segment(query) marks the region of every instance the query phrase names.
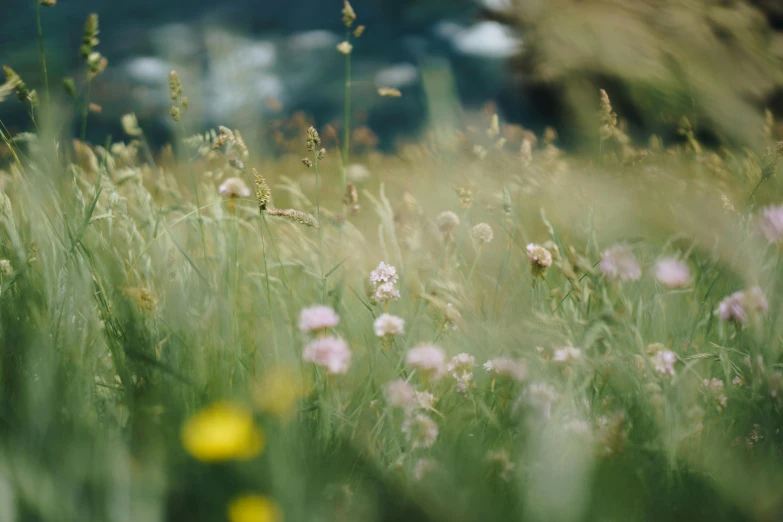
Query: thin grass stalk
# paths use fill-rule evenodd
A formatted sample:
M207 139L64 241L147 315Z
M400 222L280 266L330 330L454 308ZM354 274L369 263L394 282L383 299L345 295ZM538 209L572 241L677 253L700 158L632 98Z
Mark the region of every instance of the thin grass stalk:
M202 244L204 263L205 269L208 265L207 250L204 230L203 217L201 213L201 206L198 185L195 172L192 164L188 161L190 177L194 192L194 195L196 202L197 209L199 209L197 214L201 238ZM187 136L184 124L181 119L178 122L183 138Z
M322 293L321 298L323 304L326 300L326 279L324 275L323 252L323 243L321 218L320 213L320 182L318 152L313 151L316 180L316 217L318 224L319 246L319 263L321 279Z
M50 116L50 106L51 100L50 95L48 74L47 65L43 35L43 31L40 10L40 0L33 0L35 4L37 28L41 60L41 64L44 82L44 95L45 104L44 109L48 119Z
M88 117L90 100L91 88L91 80L88 78L84 96L82 114L81 129L80 138L82 143L86 142L87 121Z
M279 364L279 344L274 317L271 296L268 262L267 249L264 229L269 229L264 210L261 211L262 221L261 234L264 265L265 281L267 300L269 311L269 317L272 327L273 337L274 341L275 359L276 364ZM253 356L253 374L255 378L256 360L256 350L254 347ZM271 230L270 232L270 242L271 240Z
M345 89L344 112L344 132L341 177L341 193L345 193L347 182L347 168L349 160L350 135L351 129L351 52L345 55ZM351 35L350 28L346 32L346 41L350 43Z

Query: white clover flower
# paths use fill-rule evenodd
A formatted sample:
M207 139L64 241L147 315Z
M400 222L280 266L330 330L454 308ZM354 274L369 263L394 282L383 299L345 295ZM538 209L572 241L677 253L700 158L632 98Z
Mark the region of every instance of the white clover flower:
M591 435L591 429L590 424L583 420L577 419L570 419L564 426L565 431L577 435L583 436L587 436Z
M471 371L475 366L475 357L466 353L460 353L452 358L447 366L447 370L451 373L462 373Z
M384 283L377 286L375 294L375 299L378 301L387 301L398 300L400 297L400 293L392 283Z
M768 384L770 396L774 399L779 400L783 399L783 374L779 371L774 371L769 374L768 380Z
M391 265L389 265L382 261L379 264L377 268L371 272L370 277L371 282L376 286L383 284L396 284L398 280L398 276L396 268Z
M660 283L669 288L681 288L689 286L691 281L691 275L689 266L685 263L675 258L665 258L658 261L655 267L655 277Z
M473 227L471 231L471 235L476 244L481 245L485 245L491 242L494 236L491 226L486 223L479 223Z
M384 395L388 404L393 407L397 408L408 409L415 408L416 404L416 392L413 387L406 380L398 379L387 384L384 391Z
M751 316L765 315L769 309L769 305L763 292L759 287L756 286L745 290L736 292L723 299L719 305L718 310L721 319L727 322L734 322L740 324L745 324L750 320Z
M331 307L321 305L317 305L303 309L300 313L299 330L305 333L322 330L335 327L339 322L339 317Z
M486 461L497 468L499 477L505 481L510 481L512 477L512 474L516 466L511 460L511 458L507 451L503 450L497 451L488 451L486 457Z
M346 374L350 366L351 353L345 341L336 337L330 336L316 339L308 343L305 348L303 354L303 360L324 367L329 373L336 374Z
M711 379L703 379L703 385L706 392L715 400L716 404L719 408L726 407L727 403L727 396L723 393L724 387L724 383L721 379L713 378Z
M220 186L219 191L220 195L233 199L242 197L243 198L250 197L251 191L242 179L237 177L227 178Z
M3 260L0 260L0 272L4 275L9 276L13 274L13 269L11 264L9 260L5 259L1 259Z
M441 348L433 345L421 344L407 352L406 357L406 364L411 367L417 370L425 376L437 378L443 373L445 364L445 354Z
M375 320L374 325L374 330L377 337L381 338L393 335L400 335L404 333L404 325L405 321L399 317L384 313Z
M626 443L627 437L625 426L625 413L619 412L610 417L602 416L596 422L597 427L596 440L603 454L608 455L612 455L620 452Z
M475 366L475 357L466 353L461 353L451 359L447 366L447 370L456 381L456 387L460 392L465 393L469 391L472 387L472 381L473 375L472 371Z
M758 227L762 235L766 238L769 243L776 244L783 243L783 206L769 206L762 210L757 220Z
M542 383L530 385L520 398L523 402L537 411L547 418L551 416L553 404L560 399L560 395L555 388L548 384Z
M428 474L436 470L438 466L437 462L435 460L427 458L422 458L417 461L414 467L413 472L413 476L416 481L421 481Z
M677 357L675 353L669 350L661 350L654 355L651 359L653 363L655 370L663 376L675 376L674 364L677 362Z
M436 423L427 415L421 413L408 417L404 422L401 429L412 449L425 448L429 448L436 442L438 435L438 428Z
M551 252L542 246L531 243L526 246L526 248L528 259L532 266L537 270L544 271L552 265L553 258Z
M437 400L435 396L431 393L425 391L421 392L417 391L415 393L415 403L418 408L425 410L430 410L434 409Z
M569 363L575 361L580 360L582 356L582 352L581 349L573 347L564 347L555 350L552 359L554 362L563 363Z
M599 267L602 272L609 280L632 281L636 281L640 279L642 274L641 268L635 256L630 248L626 245L616 245L603 252Z
M498 358L486 361L483 366L488 372L493 372L500 377L507 377L517 381L523 381L527 376L527 366L522 362L508 358Z

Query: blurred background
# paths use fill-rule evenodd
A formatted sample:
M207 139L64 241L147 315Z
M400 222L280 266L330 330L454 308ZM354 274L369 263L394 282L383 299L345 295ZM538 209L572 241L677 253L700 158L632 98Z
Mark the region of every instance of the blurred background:
M687 115L707 142L744 144L759 140L765 109L783 110L783 3L773 0L446 0L365 0L355 2L358 23L367 27L352 53L353 115L357 124L366 125L381 148L389 149L401 138L421 132L433 117L433 100L452 103L437 114L460 117L460 111L493 102L504 119L537 131L553 124L565 143L579 143L586 128L593 129L598 88L606 88L633 135L676 134L676 120ZM89 137L102 143L107 133L120 136L119 115L135 111L153 141L161 144L169 139L167 73L177 68L194 109L189 119L193 131L223 124L249 131L264 128L258 123L302 111L321 125L339 120L343 110L344 58L334 48L344 37L339 0L329 5L317 0L258 1L138 0L130 3L72 0L44 12L43 29L53 86L80 69L78 50L87 13L100 14L102 54L109 59L109 68L93 85L92 99L102 111L91 119ZM4 0L0 31L3 60L34 84L40 76L33 1ZM8 125L21 127L27 119L20 106L2 104L0 115ZM377 87L399 88L403 98L387 100L377 95Z
M43 24L51 76L55 80L80 69L78 52L85 18L91 11L100 15L100 50L109 60L109 68L94 84L92 100L101 106L103 112L92 119L90 137L102 142L107 131L119 134L119 115L133 111L156 140L166 140L168 105L168 72L174 68L181 74L194 111L188 120L203 129L220 123L244 129L258 128L261 121L303 111L322 124L340 118L343 108L345 59L335 49L345 36L340 13L342 2L335 0L331 9L321 0L289 0L282 2L239 0L225 2L140 0L128 3L106 2L99 0L74 0L59 2L55 9L45 11ZM486 0L486 5L466 0L369 0L355 3L359 23L368 29L354 45L352 71L355 117L370 126L386 148L399 136L417 132L426 120L427 110L422 84L422 69L446 70L453 75L453 89L468 108L494 99L518 119L523 113L520 96L511 81L505 62L519 51L519 39L514 30L480 16L483 9L495 9L498 0ZM39 78L38 45L36 41L34 3L21 0L5 0L0 27L3 62L15 68L24 77ZM6 103L0 107L0 117L22 124L26 117L19 108ZM377 86L397 88L403 93L402 99L386 100L377 96Z

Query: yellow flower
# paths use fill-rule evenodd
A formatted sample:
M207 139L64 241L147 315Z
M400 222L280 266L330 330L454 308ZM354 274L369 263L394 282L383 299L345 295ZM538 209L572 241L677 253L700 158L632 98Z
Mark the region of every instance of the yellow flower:
M258 406L261 410L284 417L292 413L298 399L306 395L308 391L300 374L288 367L278 367L269 371L261 378L255 393L255 399Z
M184 424L181 435L183 445L186 451L196 459L207 462L214 462L228 460L249 460L260 454L263 450L265 442L264 435L254 424L252 414L250 410L239 405L227 403L215 403L195 415Z
M282 514L278 505L272 500L264 496L251 494L238 497L231 501L228 507L228 517L230 522L282 522Z

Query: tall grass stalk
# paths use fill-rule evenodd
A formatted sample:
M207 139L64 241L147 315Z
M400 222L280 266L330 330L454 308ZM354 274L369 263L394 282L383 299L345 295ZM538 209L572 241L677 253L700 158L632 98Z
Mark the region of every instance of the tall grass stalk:
M92 79L88 78L84 91L83 103L81 119L81 124L80 139L82 143L86 142L87 132L87 123L89 111Z
M274 310L271 297L270 280L266 239L265 235L269 228L264 210L261 211L262 222L261 233L265 280L267 303L269 311L269 319L272 326L272 330L274 346L275 362L279 364L280 360L279 347L279 342L274 315ZM256 349L254 345L253 356L253 375L256 376ZM270 242L273 241L270 234Z
M315 170L316 186L316 219L318 223L318 239L319 249L318 253L321 285L321 302L326 303L326 294L327 282L324 270L323 243L323 228L321 220L320 203L320 180L318 150L313 150L313 162Z
M36 21L42 72L44 83L44 110L47 115L48 113L47 119L51 117L51 103L47 65L41 17L41 4L40 0L33 0L35 4Z
M351 122L351 91L352 87L351 76L351 57L352 53L345 54L345 70L344 93L344 109L343 118L344 122L342 151L341 180L341 193L345 193L347 182L347 169L349 164L350 146ZM346 42L350 43L352 34L350 28L346 30Z

